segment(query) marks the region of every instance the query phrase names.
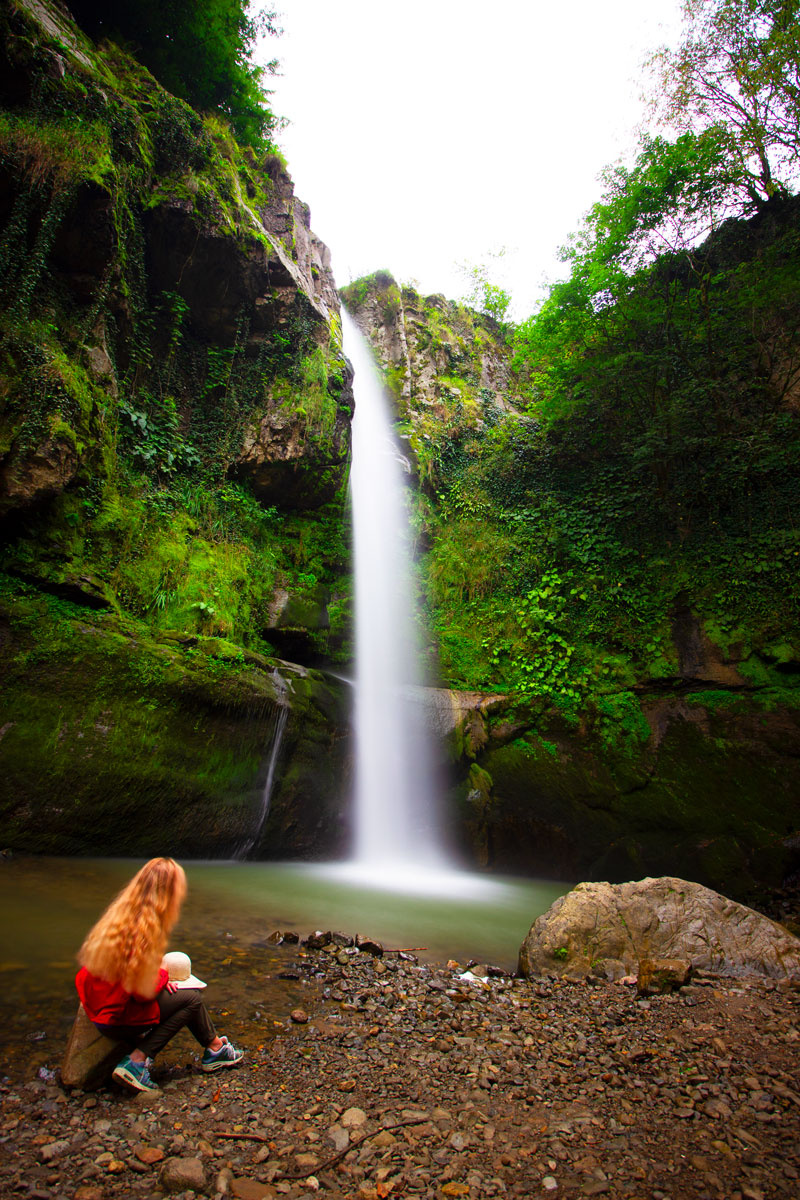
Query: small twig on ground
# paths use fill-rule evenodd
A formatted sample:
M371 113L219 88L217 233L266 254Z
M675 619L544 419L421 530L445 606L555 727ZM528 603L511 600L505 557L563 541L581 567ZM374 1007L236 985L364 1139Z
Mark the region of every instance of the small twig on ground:
M218 1138L237 1140L245 1140L261 1142L266 1142L269 1140L267 1136L261 1134L240 1132L215 1132L214 1136Z

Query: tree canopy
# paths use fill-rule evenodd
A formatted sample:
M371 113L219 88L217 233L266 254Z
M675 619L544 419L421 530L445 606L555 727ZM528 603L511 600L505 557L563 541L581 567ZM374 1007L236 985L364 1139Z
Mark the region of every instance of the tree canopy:
M673 124L673 137L644 135L633 165L617 164L603 174L604 193L561 253L570 275L553 286L539 312L520 326L515 335L516 365L529 385L533 412L551 430L561 461L617 461L627 483L651 498L642 509L683 537L694 522L743 511L747 497L787 487L800 430L790 401L800 383L800 258L797 228L798 200L791 195L800 159L797 14L800 0L686 0L687 28L679 50L659 57L661 116Z
M656 80L653 107L660 121L669 128L697 133L714 128L730 162L731 174L747 207L757 207L774 196L788 191L798 180L800 157L800 0L684 0L685 26L682 41L676 50L662 49L650 60Z
M168 5L161 0L116 0L112 5L102 0L68 0L76 20L92 37L118 37L129 43L139 58L165 88L200 111L215 109L227 115L239 141L259 149L266 147L276 123L263 88L264 75L275 69L274 61L264 68L252 64L252 52L257 38L261 33L278 34L275 12L264 10L251 12L250 0L172 0Z

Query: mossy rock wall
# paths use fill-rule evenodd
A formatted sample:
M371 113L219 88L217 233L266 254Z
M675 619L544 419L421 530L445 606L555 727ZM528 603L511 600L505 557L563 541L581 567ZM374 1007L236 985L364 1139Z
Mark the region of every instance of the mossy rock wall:
M191 639L169 634L156 641L110 614L83 609L48 596L5 602L0 611L0 672L5 680L0 703L0 846L35 853L148 855L165 853L202 857L233 857L247 849L264 857L286 856L296 850L284 839L272 847L269 829L259 830L265 780L280 708L288 708L289 716L277 757L273 789L278 823L288 824L285 811L308 830L301 847L309 856L326 852L331 830L341 826L348 764L347 707L339 686L310 671L267 660L216 639Z
M499 716L488 728L488 747L471 763L462 758L455 769L460 780L450 796L464 835L464 849L472 861L497 869L567 879L600 879L614 882L678 872L735 898L753 898L760 890L779 887L800 868L800 846L796 834L800 788L800 708L793 693L772 692L752 698L717 692L644 700L642 708L650 734L623 748L608 748L588 722L578 726L520 708Z
M0 704L0 845L34 852L213 856L323 854L336 842L348 769L347 710L338 685L277 656L313 664L349 657L350 595L346 490L353 400L329 252L311 231L309 210L297 197L278 150L255 151L239 143L221 112L197 112L164 90L123 45L89 39L55 0L12 0L0 10ZM259 823L273 736L284 711L289 713L277 755L269 829Z

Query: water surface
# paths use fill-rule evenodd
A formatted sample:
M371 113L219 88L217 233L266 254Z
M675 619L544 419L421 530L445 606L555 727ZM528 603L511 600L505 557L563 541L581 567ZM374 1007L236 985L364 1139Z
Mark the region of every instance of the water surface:
M367 874L357 875L345 864L284 864L244 862L187 862L189 894L170 945L191 954L195 973L208 982L208 1005L225 1024L225 1003L230 1005L233 1032L247 1039L250 1021L286 1014L303 999L303 982L280 980L277 975L289 966L298 948L272 946L265 940L273 930L296 931L302 937L316 929L365 934L382 942L387 949L415 949L422 960L442 962L451 957L465 963L470 958L513 969L518 949L532 921L569 888L568 884L455 873L416 878L413 890L397 890L385 875L378 884ZM74 989L75 954L89 927L114 895L143 863L139 860L17 857L0 862L0 1042L6 1062L56 1065L77 1005Z

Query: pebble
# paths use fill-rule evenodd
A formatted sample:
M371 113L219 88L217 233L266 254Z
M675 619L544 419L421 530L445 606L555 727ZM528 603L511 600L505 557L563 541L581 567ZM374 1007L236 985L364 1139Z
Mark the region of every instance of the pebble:
M355 1107L350 1107L341 1115L341 1124L345 1129L359 1127L365 1124L367 1120L367 1115L362 1108Z
M151 1165L161 1161L165 1158L165 1153L161 1148L144 1145L138 1145L134 1147L134 1153L139 1161L143 1164Z
M172 1157L165 1160L159 1174L159 1184L166 1193L177 1193L192 1189L198 1191L204 1190L206 1181L204 1168L202 1162L197 1158L186 1158Z
M52 1161L64 1153L69 1149L70 1143L68 1140L60 1140L48 1144L41 1147L39 1155L42 1162L48 1162Z
M229 1185L229 1192L238 1200L267 1200L275 1195L275 1191L272 1186L250 1178L233 1178Z
M327 1137L332 1143L337 1153L339 1153L346 1149L350 1142L350 1136L347 1130L341 1125L333 1125L327 1131Z

